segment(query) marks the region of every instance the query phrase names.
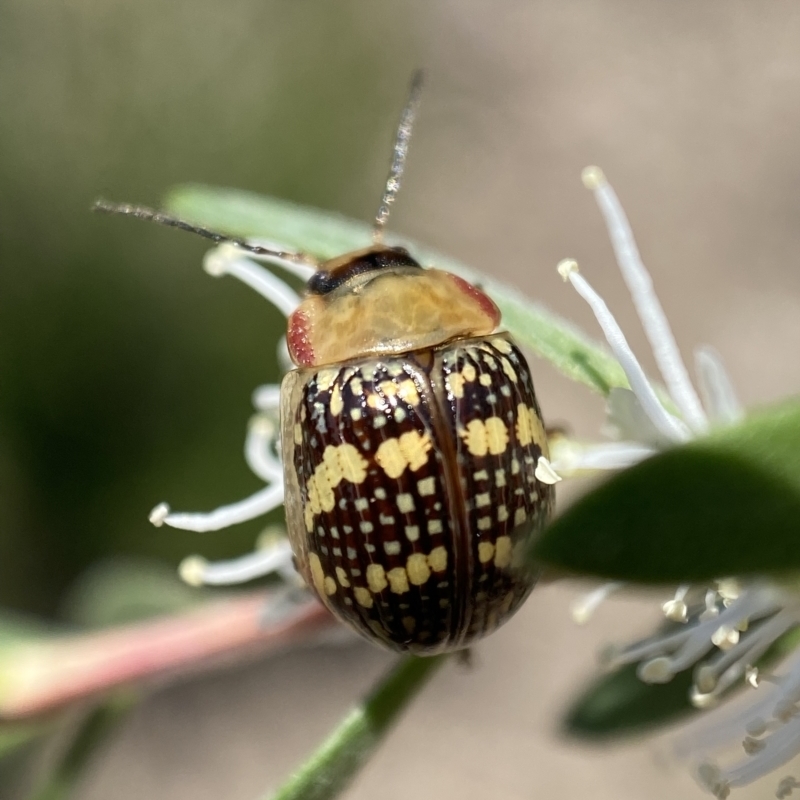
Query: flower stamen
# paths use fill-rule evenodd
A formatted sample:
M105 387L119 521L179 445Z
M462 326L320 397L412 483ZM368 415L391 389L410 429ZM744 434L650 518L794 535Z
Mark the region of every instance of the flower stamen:
M262 544L250 553L234 559L210 562L199 556L189 556L180 564L179 573L183 580L193 586L210 585L233 585L242 583L276 572L287 578L291 578L295 583L297 576L292 565L292 553L290 544L284 536L278 539L273 539L266 545Z
M577 262L571 259L565 259L559 263L557 269L564 279L569 281L575 289L590 306L615 356L626 374L632 390L641 404L644 411L662 435L666 436L671 442L685 442L692 437L683 422L672 415L665 409L647 378L644 371L630 347L619 325L603 300L579 272Z
M643 263L626 215L614 191L599 168L592 166L583 170L582 177L585 186L592 191L605 221L620 270L629 289L636 309L671 397L690 427L696 432L704 432L708 426L708 421L697 394L690 380L666 316L654 290L652 279Z

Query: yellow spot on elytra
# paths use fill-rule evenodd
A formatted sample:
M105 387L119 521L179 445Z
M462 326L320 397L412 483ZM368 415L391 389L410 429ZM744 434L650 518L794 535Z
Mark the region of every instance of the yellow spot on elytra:
M353 394L357 397L361 395L363 391L363 386L361 380L358 378L353 378L350 382L350 387Z
M517 407L516 433L518 441L522 446L526 446L532 443L537 444L545 452L545 443L546 441L544 428L541 420L534 409L521 403Z
M384 551L389 555L396 555L400 553L401 549L401 543L397 540L391 540L383 542Z
M402 623L406 631L409 635L413 633L416 627L416 621L414 617L410 616L402 617Z
M492 525L492 521L491 517L486 516L478 519L477 526L478 530L487 530L491 529Z
M435 485L435 478L431 476L418 481L417 486L420 496L433 496L436 490Z
M334 369L325 369L318 372L316 376L317 387L321 391L327 391L333 384L338 374L338 370Z
M491 502L491 498L489 493L480 493L475 498L475 506L478 508L489 506Z
M324 579L324 588L327 595L334 595L337 589L336 583L332 577L326 576Z
M362 410L359 408L354 408L349 411L352 421L359 421L362 417Z
M390 570L387 575L391 592L398 594L402 594L409 591L408 575L403 567L397 567Z
M408 557L406 569L408 573L408 577L411 583L415 585L423 585L430 577L430 568L426 556L421 553L415 553Z
M309 556L309 567L314 587L320 596L324 596L325 590L325 577L319 556L315 553L311 553Z
M408 540L412 542L418 540L420 531L418 526L406 526L404 531L406 536Z
M329 445L324 451L322 463L318 464L313 474L308 480L306 485L308 500L304 513L306 527L310 531L313 525L313 517L319 513L332 511L335 505L336 499L334 491L343 480L360 485L366 478L367 462L352 444L344 444L337 447Z
M497 538L495 545L495 551L494 563L497 568L506 568L511 562L511 554L512 550L510 537L506 536L501 536Z
M514 592L508 592L504 597L500 605L500 609L503 614L507 614L510 609L512 604L514 600Z
M339 384L335 385L331 394L330 403L330 411L334 416L338 416L344 408L344 405Z
M498 488L503 488L506 484L505 473L505 469L499 469L495 470L495 483Z
M314 513L310 503L306 503L304 507L304 519L306 530L310 533L313 529Z
M508 431L504 422L498 417L489 417L485 423L489 453L493 455L498 455L504 452L508 443Z
M356 600L362 607L369 608L373 606L374 602L369 590L364 587L356 587L352 590Z
M503 357L501 360L504 372L511 381L516 383L518 378L516 372L507 358Z
M401 493L396 496L396 503L398 510L402 513L412 513L415 509L415 504L413 496L407 493Z
M419 405L420 400L416 385L413 380L407 379L400 383L397 388L397 393L399 397L410 405L415 406Z
M342 444L337 449L338 457L342 475L344 479L352 483L361 484L366 478L367 461L361 456L356 447L350 444Z
M460 434L465 441L468 451L476 457L481 457L487 454L498 455L504 452L508 443L508 431L504 422L498 417L490 417L485 420L472 420Z
M508 518L508 511L506 505L499 505L497 511L497 518L498 522L505 522Z
M388 439L380 444L376 452L375 460L389 477L395 479L400 477L407 467L413 472L419 469L428 461L428 453L431 449L432 445L430 437L427 433L421 434L417 431L410 431L397 438Z
M439 534L443 532L443 525L442 521L438 519L428 521L427 528L429 534Z
M511 469L512 475L517 475L520 471L520 465L519 461L514 457L511 462Z
M485 481L489 479L487 470L481 470L473 474L473 480L478 481Z
M457 399L463 398L464 394L464 388L465 380L462 374L458 373L452 373L447 376L446 381L447 387L450 393Z
M486 373L482 373L479 378L479 382L482 386L487 387L491 386L492 382L492 378L490 374Z
M466 382L471 382L475 380L476 376L476 370L472 364L466 364L463 368L461 374Z
M367 396L367 405L371 408L375 409L383 407L383 399L377 394L373 393Z
M495 348L495 349L505 354L509 354L512 352L512 348L508 341L501 338L491 339L491 343Z
M400 436L399 439L401 451L406 459L410 470L415 471L421 468L428 460L428 453L432 446L430 438L428 434L421 435L415 431L411 431Z
M341 586L345 588L349 588L350 586L349 580L345 571L341 566L336 566L335 570L338 580Z
M448 555L446 548L442 546L433 548L427 558L428 563L432 571L437 572L441 572L445 570L447 566Z
M373 593L378 593L385 589L388 584L387 583L385 571L382 565L378 564L370 564L366 570L366 575L368 586Z
M527 518L527 514L524 508L519 508L515 511L514 522L514 528L524 523Z
M493 559L495 548L494 543L488 542L480 542L478 546L478 551L479 561L482 563L487 563Z
M302 426L297 422L294 426L294 441L296 445L302 444Z

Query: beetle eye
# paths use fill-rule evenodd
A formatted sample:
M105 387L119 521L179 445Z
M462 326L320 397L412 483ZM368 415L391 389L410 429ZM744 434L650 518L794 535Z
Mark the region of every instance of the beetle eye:
M385 248L381 247L364 252L354 254L352 258L341 263L330 269L321 269L310 278L307 284L308 293L320 295L328 294L355 276L363 273L399 267L415 267L421 269L421 265L411 257L408 251L402 247Z
M332 291L340 282L334 275L324 270L319 270L312 275L308 281L307 286L308 293L323 295Z

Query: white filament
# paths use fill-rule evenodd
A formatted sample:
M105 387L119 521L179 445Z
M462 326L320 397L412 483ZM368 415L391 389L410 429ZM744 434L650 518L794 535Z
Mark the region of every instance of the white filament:
M695 350L695 367L702 396L712 422L719 424L733 424L742 420L744 416L744 410L738 399L726 370L718 353L708 345Z
M185 560L180 571L188 574L183 577L191 577L190 583L208 585L231 585L243 583L276 572L284 572L288 569L292 569L292 551L288 540L284 538L265 548L255 550L241 557L229 560L210 562L192 557Z
M274 305L286 318L296 309L300 302L299 295L281 279L249 258L244 256L235 248L223 246L207 253L204 262L204 267L208 273L214 276L231 275L249 286Z
M284 492L282 479L280 482L266 487L247 498L239 502L220 507L209 513L171 513L163 519L163 523L175 528L200 532L215 531L259 517L283 504Z
M615 356L625 372L631 387L646 414L660 432L674 442L686 442L690 437L690 433L682 422L666 411L657 396L629 345L620 327L603 300L578 271L577 262L567 259L558 264L558 271L576 290L590 306Z
M245 443L245 459L252 472L267 483L277 483L283 480L283 465L273 448L277 438L277 424L275 420L266 414L258 414L251 421Z
M697 394L690 380L666 316L653 288L652 279L642 261L628 220L614 191L599 168L590 166L584 170L583 177L585 185L592 190L605 221L619 267L631 293L634 304L671 397L691 428L698 433L707 430L708 422Z

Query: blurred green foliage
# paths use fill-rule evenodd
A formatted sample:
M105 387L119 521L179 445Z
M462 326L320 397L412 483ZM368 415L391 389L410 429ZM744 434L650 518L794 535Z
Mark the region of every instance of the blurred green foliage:
M260 523L204 537L149 527L145 516L156 501L169 500L176 509L200 510L240 498L259 486L242 461L242 447L252 388L277 377L275 345L282 323L255 294L233 281L213 281L199 268L205 244L190 237L129 221L91 216L88 209L95 196L157 204L172 185L190 180L241 187L369 218L379 195L389 145L410 70L418 65L415 45L398 8L365 2L182 1L173 3L17 0L0 4L0 538L0 606L53 614L65 587L90 564L112 553L152 557L174 564L192 550L214 557L230 556L251 546Z

